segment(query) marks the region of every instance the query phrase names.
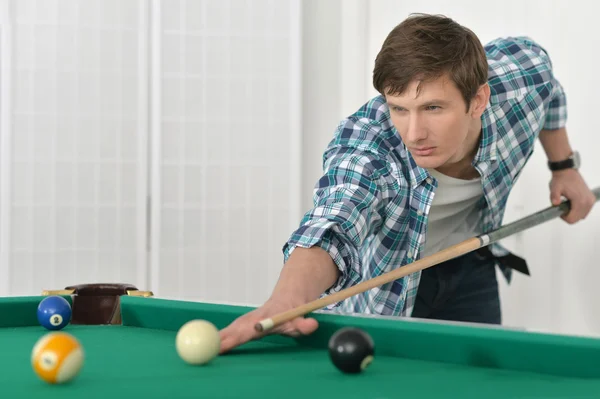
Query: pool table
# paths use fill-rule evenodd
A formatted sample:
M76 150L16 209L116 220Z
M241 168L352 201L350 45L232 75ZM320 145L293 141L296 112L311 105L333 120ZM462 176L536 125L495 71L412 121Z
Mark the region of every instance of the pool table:
M47 332L37 323L36 310L42 296L0 298L0 336L2 359L0 378L3 398L39 398L48 399L81 398L243 398L421 398L600 398L600 339L528 332L511 329L439 322L317 313L313 315L321 324L313 335L296 339L275 335L242 346L204 366L190 366L179 359L175 349L175 335L180 326L190 319L207 319L220 329L252 308L246 307L181 301L150 297L123 295L119 302L120 320L114 324L70 324L62 330L77 336L85 349L85 362L78 376L65 385L49 385L35 376L30 363L30 354L35 341ZM369 332L376 344L374 362L361 374L350 375L339 372L329 360L327 349L328 338L343 326L357 326Z

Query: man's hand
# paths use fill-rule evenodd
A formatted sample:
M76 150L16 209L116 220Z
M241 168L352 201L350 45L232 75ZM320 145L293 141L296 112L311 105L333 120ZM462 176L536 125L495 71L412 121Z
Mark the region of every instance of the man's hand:
M587 185L578 171L574 169L567 169L553 172L550 184L550 197L552 205L560 205L563 196L571 202L571 210L566 214L560 217L571 225L585 218L590 212L596 201L595 196Z
M310 334L318 328L318 324L316 320L311 318L298 318L278 326L267 332L260 333L255 330L255 325L262 320L293 308L293 305L273 300L269 300L262 306L242 316L235 320L228 326L220 331L221 343L220 355L234 348L252 340L257 339L269 334L281 334L295 337Z
M255 325L262 320L292 309L316 299L337 281L339 275L339 271L329 254L318 246L314 246L310 248L296 248L283 268L278 281L269 299L260 307L238 318L220 332L221 344L221 354L247 342L274 333L291 336L309 335L318 328L317 320L310 318L298 318L272 329L266 333L260 333L255 330Z

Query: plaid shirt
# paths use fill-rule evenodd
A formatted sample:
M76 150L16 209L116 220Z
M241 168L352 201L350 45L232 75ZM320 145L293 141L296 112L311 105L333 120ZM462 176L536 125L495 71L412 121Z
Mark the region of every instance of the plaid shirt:
M420 257L426 238L427 219L437 182L425 169L418 166L406 149L392 123L384 96L377 96L339 124L332 140L324 153L324 173L316 185L314 193L314 208L305 214L298 228L283 247L285 261L296 246L304 247L319 246L328 252L341 272L339 280L325 295L379 275L412 262ZM482 117L482 139L473 163L481 175L484 194L477 206L480 212L480 230L485 233L501 226L509 193L533 151L535 141L540 130L562 128L567 120L566 99L562 87L553 75L551 61L545 50L528 37L496 39L485 46L489 67L490 102ZM327 308L342 312L408 316L412 313L420 276L419 272L346 299ZM489 247L495 255L503 255L509 253L497 243ZM511 270L503 268L506 278L510 282Z

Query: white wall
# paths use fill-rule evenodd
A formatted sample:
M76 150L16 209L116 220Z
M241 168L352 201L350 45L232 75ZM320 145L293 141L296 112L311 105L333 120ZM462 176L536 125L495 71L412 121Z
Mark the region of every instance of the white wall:
M31 295L68 285L95 282L123 282L154 291L157 296L197 300L260 303L270 294L282 263L281 247L299 220L301 180L301 9L299 1L162 1L74 0L68 1L0 0L1 63L1 96L2 190L0 197L0 295Z
M370 73L370 67L365 56L368 50L368 9L366 0L303 0L303 11L303 125L302 133L303 141L303 153L302 210L308 210L312 205L312 190L322 173L322 152L332 137L339 121L359 108L370 94L367 79Z
M89 2L84 6L75 1L47 2L3 0L0 18L3 39L1 51L2 65L2 122L2 189L0 196L2 232L0 236L2 294L20 295L38 293L43 289L61 288L67 284L92 281L131 281L141 285L145 283L145 193L146 159L140 146L147 134L143 128L144 108L137 90L145 85L138 57L144 41L143 26L139 24L140 3L130 2L118 8L116 3Z
M278 276L282 261L281 247L299 221L301 129L300 109L301 15L299 2L243 1L162 1L154 11L157 16L151 30L158 33L151 44L160 44L160 56L153 66L153 101L159 101L154 110L152 168L152 212L150 286L161 296L201 300L261 303L266 300Z
M302 104L302 133L303 151L302 196L302 210L307 211L312 205L312 190L322 171L322 152L333 135L335 127L343 115L340 107L342 82L341 77L342 63L340 47L342 22L340 11L342 0L323 1L319 0L304 0L303 5L303 36L302 79L303 83Z

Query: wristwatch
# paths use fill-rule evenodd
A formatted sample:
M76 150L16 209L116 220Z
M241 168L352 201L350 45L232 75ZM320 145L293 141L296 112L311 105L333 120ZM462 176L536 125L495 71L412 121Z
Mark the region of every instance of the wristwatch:
M580 168L581 163L580 154L575 150L570 157L564 160L551 162L548 162L548 166L551 171L557 171L571 168L576 169Z

